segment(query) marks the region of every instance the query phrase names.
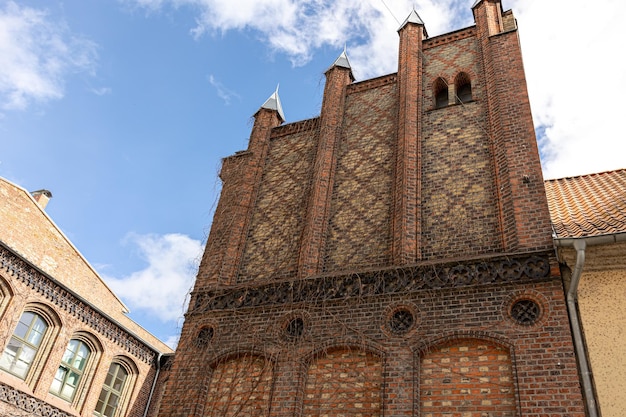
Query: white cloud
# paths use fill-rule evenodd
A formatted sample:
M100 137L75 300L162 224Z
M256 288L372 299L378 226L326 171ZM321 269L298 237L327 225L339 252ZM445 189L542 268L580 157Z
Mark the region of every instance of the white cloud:
M619 19L626 14L626 3L621 0L572 1L567 3L536 0L503 0L503 9L512 9L518 21L532 109L540 143L545 178L580 174L626 167L623 155L626 141L620 121L623 113L622 90L626 80L626 61L622 57L626 29ZM354 72L358 80L397 71L397 28L414 6L423 20L431 37L473 24L470 0L425 0L416 3L410 0L244 0L235 2L231 0L126 0L154 10L167 5L175 7L190 6L199 11L193 32L196 36L233 30L249 30L255 32L270 50L287 55L294 65L305 65L318 49L324 46L336 47L338 51L346 44Z
M294 65L304 65L311 59L316 49L330 45L340 51L344 44L348 45L350 58L356 73L365 78L395 71L397 56L397 29L413 8L412 0L388 0L384 1L364 0L240 0L236 2L229 0L134 0L134 4L145 7L151 12L166 5L177 7L186 5L198 10L197 26L191 30L195 37L232 30L250 30L255 32L272 51L286 54ZM458 6L458 0L439 1L429 0L421 2L418 12L427 23L428 31L435 34L454 28L461 12L466 21L471 14L468 6L463 9Z
M626 137L621 122L625 108L622 97L623 87L626 83L626 63L622 56L625 46L626 30L620 20L626 13L626 3L620 0L598 0L591 2L576 1L565 4L535 0L515 0L512 5L520 27L520 34L532 108L539 132L545 131L545 135L540 135L545 177L550 178L568 176L619 168L626 168Z
M208 79L210 84L215 88L218 96L223 100L226 105L230 104L233 98L239 99L241 97L237 93L227 88L212 75L209 75Z
M64 22L55 21L43 10L21 6L12 1L4 2L0 0L0 107L6 110L17 109L24 109L32 102L40 102L63 97L65 76L74 71L92 71L96 57L96 47L94 43L83 38L72 35Z
M124 300L132 310L139 309L152 314L164 322L178 320L186 310L187 296L192 287L202 250L202 243L183 234L145 235L130 234L126 239L127 244L135 245L140 255L148 264L144 269L121 278L105 277L106 281L113 291Z

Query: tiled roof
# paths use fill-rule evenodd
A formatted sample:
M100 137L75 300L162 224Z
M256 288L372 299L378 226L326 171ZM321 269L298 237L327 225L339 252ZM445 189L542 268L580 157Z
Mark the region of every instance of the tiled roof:
M587 237L626 232L626 169L544 181L553 228L557 238L570 238Z

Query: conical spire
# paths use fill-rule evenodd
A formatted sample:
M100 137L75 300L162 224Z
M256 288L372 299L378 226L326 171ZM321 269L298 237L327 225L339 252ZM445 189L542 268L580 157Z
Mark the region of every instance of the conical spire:
M282 121L286 121L283 111L282 107L278 93L279 85L277 85L275 92L269 97L261 107L265 109L277 111Z
M352 80L354 80L354 76L352 74L351 66L348 59L347 54L347 49L346 45L344 45L344 49L342 53L340 55L328 69L327 71L335 67L339 67L349 69L350 71L350 76Z
M425 25L421 18L418 14L415 9L413 9L402 25L399 27L398 32L400 30L409 23L411 23L419 25L424 27L424 36L428 37L427 36Z

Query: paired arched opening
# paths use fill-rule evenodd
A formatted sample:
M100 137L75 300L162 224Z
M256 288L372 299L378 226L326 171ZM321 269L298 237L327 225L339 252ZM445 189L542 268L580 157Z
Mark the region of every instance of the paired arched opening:
M458 104L467 103L473 101L471 78L467 72L460 72L455 76L452 94L454 98L454 103ZM449 84L443 77L438 77L433 84L433 92L434 108L437 109L447 107L450 103L449 97L450 91Z

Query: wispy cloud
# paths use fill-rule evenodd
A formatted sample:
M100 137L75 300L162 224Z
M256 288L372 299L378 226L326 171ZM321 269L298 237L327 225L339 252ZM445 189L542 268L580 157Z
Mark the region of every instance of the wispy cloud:
M94 94L100 96L108 95L111 94L112 91L110 87L101 87L99 88L91 88L90 91Z
M208 79L210 84L215 88L218 96L223 100L226 105L229 105L234 98L238 99L241 97L237 93L225 87L221 82L217 81L213 75L209 75Z
M79 71L92 72L97 58L96 45L90 40L73 35L62 21L54 20L43 10L22 6L12 1L0 1L0 107L6 110L21 110L26 108L33 102L42 102L63 97L65 77L70 73Z
M539 137L546 177L571 175L624 167L622 114L624 108L619 86L626 84L626 65L621 57L626 30L619 20L626 12L626 2L619 0L576 1L563 7L562 3L536 0L503 0L503 8L512 8L518 20L532 108ZM196 18L197 26L191 30L196 37L233 30L247 30L255 32L269 50L284 54L296 65L305 65L319 48L326 46L341 48L346 44L355 75L360 79L397 71L397 28L414 6L424 21L431 36L473 24L470 0L425 0L416 3L410 0L242 0L235 2L231 0L124 0L154 10L165 7L189 6L198 11Z
M181 234L147 235L129 234L126 239L126 244L134 246L138 250L139 256L147 262L146 267L125 277L103 277L117 295L133 310L140 309L153 315L164 322L178 320L183 314L186 309L187 295L191 288L194 280L202 250L201 242Z

